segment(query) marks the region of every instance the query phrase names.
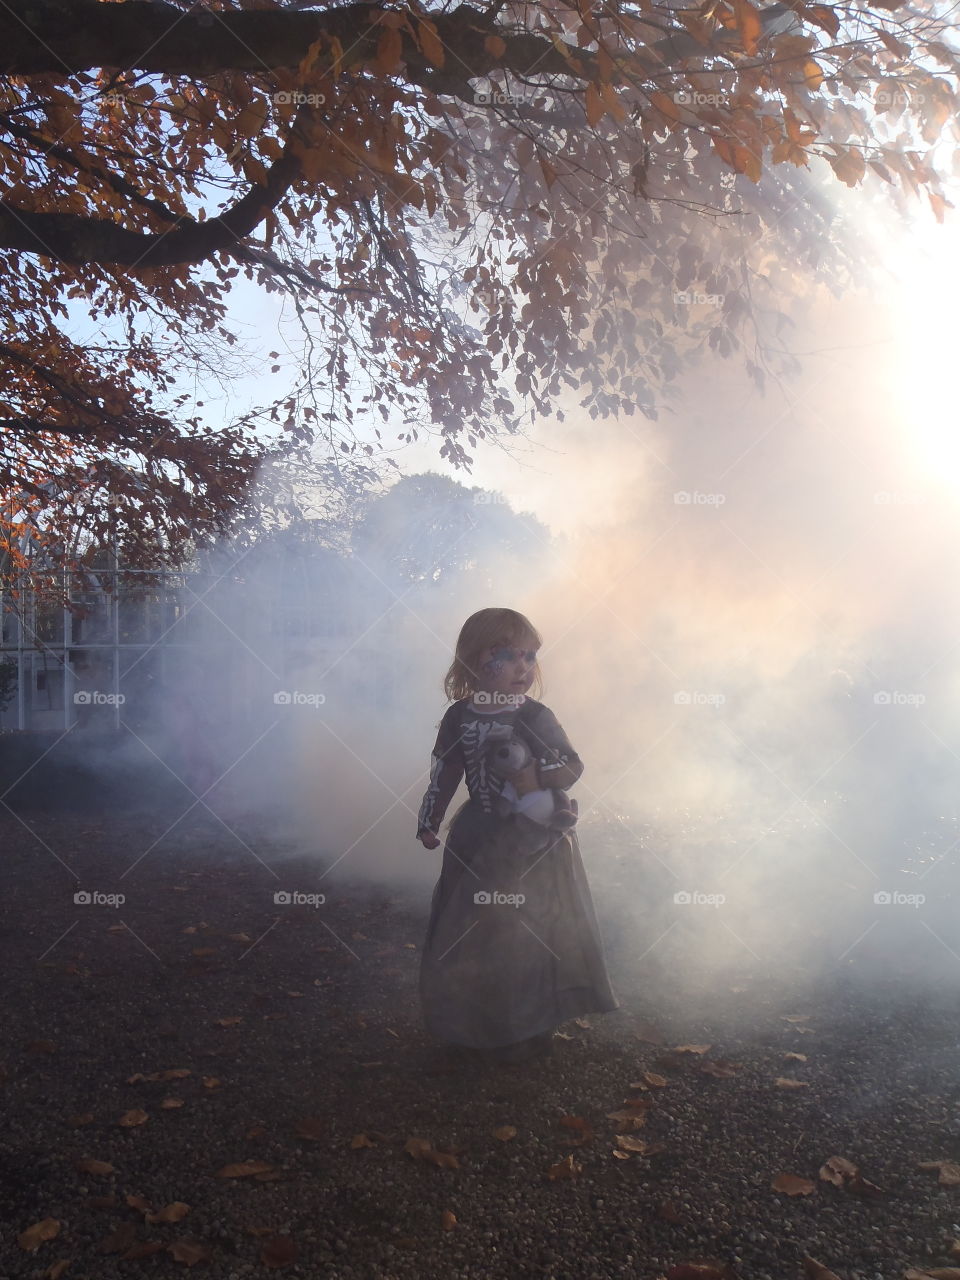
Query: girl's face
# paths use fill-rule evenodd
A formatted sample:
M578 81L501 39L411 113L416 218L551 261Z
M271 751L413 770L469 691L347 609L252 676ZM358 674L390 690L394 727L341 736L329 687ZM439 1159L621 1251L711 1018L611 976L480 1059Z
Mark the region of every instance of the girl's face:
M482 651L479 657L478 690L508 696L525 695L533 682L537 651L532 649L522 649L517 645L502 643Z

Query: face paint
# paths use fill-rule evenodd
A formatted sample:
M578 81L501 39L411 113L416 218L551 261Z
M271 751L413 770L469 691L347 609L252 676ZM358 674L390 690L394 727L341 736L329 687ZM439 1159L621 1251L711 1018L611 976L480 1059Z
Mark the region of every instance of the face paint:
M513 647L500 645L493 648L491 659L481 668L492 677L497 678L503 673L505 663L525 660L529 665L533 664L536 658L536 650L519 650Z

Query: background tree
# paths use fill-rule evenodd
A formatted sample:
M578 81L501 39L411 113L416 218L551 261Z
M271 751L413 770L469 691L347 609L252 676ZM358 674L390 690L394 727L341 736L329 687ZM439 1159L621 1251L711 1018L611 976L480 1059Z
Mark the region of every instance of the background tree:
M242 509L260 458L323 444L330 455L375 463L390 439L440 429L440 456L463 468L483 435L516 430L572 393L591 416L640 412L650 417L684 361L702 349L743 353L758 382L767 359L758 313L783 314L789 297L821 280L840 290L859 263L856 240L843 236L823 179L925 195L939 219L947 204L942 183L956 134L957 50L947 8L889 0L837 4L711 0L686 8L644 0L495 0L490 6L324 5L258 0L191 3L29 0L0 7L0 253L3 262L0 505L10 565L42 546L53 564L74 564L78 502L93 546L109 531L122 540L127 558L178 561L186 544L224 532ZM227 302L239 274L290 299L304 327L304 358L288 394L214 431L175 386L185 368L214 368L238 345ZM77 335L78 314L102 326L99 336Z

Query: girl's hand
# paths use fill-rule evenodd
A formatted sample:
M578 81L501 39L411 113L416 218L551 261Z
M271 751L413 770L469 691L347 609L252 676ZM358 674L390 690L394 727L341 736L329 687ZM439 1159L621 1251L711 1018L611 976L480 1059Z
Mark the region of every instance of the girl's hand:
M437 848L441 843L436 834L425 829L418 837L424 846L424 847L431 850Z

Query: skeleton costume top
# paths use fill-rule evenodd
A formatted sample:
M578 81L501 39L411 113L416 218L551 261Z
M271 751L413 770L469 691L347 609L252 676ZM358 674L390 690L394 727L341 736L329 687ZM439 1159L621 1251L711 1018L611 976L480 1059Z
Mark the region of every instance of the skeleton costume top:
M576 827L560 831L521 809L511 786L486 765L485 750L498 738L522 737L530 747L544 791L527 793L547 797L578 782L584 766L549 707L528 697L518 706L477 707L469 698L454 703L443 716L431 758L430 777L418 815L418 834L437 831L463 777L470 795L446 826L440 875L433 893L430 918L421 954L419 989L426 1030L442 1042L492 1050L546 1033L567 1020L620 1007L607 975L600 933L580 853Z
M578 779L583 771L583 764L550 709L534 699L525 698L521 706L478 707L467 697L453 704L442 719L431 757L430 776L418 816L418 836L424 831L437 832L452 798L465 774L470 797L484 813L505 816L516 807L516 794L510 782L487 768L485 752L493 740L508 740L514 734L524 737L533 754L544 787L566 789Z

